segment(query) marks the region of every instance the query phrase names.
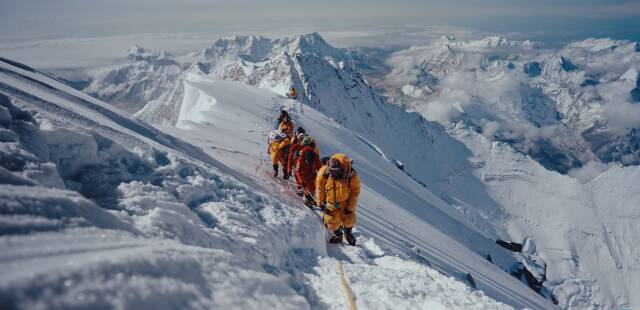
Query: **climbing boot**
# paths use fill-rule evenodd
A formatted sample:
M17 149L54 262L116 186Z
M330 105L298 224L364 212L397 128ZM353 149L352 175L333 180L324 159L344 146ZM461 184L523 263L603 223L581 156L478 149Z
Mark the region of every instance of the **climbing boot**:
M273 165L273 176L276 177L278 176L278 165Z
M315 206L316 203L314 198L313 196L309 194L305 194L304 197L304 203L307 207L311 208L311 207Z
M341 229L338 229L332 232L335 234L330 238L329 243L334 243L334 244L343 242L342 241L343 235L343 233Z
M352 228L345 228L344 231L345 238L348 244L352 246L355 246L356 244L356 239L352 234Z

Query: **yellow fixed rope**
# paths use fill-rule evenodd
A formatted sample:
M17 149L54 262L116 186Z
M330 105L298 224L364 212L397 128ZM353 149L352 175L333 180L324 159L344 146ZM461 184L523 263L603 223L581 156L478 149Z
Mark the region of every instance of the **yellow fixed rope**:
M341 283L347 297L350 308L350 310L357 310L352 293L352 292L345 278L343 268L342 261L338 261L338 266L340 277Z

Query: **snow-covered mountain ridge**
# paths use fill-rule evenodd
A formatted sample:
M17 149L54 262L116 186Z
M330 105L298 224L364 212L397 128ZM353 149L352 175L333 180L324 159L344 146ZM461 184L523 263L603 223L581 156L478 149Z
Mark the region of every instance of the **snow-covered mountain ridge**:
M89 85L84 88L85 92L93 96L99 97L128 112L133 113L139 110L149 102L157 101L164 102L170 99L176 81L183 70L173 56L163 51L158 52L148 51L138 46L133 46L127 51L126 55L133 63L99 69L91 73L95 76Z
M365 82L362 76L354 67L353 60L346 53L327 44L318 33L314 33L286 39L269 39L259 36L234 37L218 40L205 49L182 57L184 67L190 67L179 77L168 84L162 79L157 81L159 88L172 88L161 100L152 100L134 115L151 123L173 125L177 123L182 99L184 95L184 80L188 74L204 75L218 79L237 81L270 90L283 96L293 84L299 91L299 100L306 105L313 107L386 150L389 157L402 163L406 169L422 182L432 181L446 178L449 172L468 165L468 160L462 159L436 163L433 159L447 154L463 152L439 125L426 121L416 113L407 113L400 108L390 105ZM96 79L93 84L105 84L104 88L110 89L112 82ZM123 89L122 96L137 96L135 90ZM135 80L124 84L150 81L145 77L141 81ZM412 147L415 152L404 152Z
M559 90L581 84L572 80L581 62L565 55L555 55L537 65L532 53L547 53L531 42L514 42L499 38L466 43L443 37L442 42L443 62L424 63L430 67L417 73L425 84L413 85L411 78L416 71L400 74L398 79L409 77L409 83L401 82L402 90L418 101L426 94L440 98L427 112L417 110L426 117L442 116L442 127L391 105L374 91L355 68L348 53L332 48L316 34L289 39L267 39L260 37L237 37L219 40L205 50L180 57L186 70L173 86L172 100L148 104L135 115L151 122L188 128L193 124L204 125L213 136L221 135L205 148L215 148L219 154L238 155L238 144L220 144L232 123L221 119L234 119L236 123L247 121L226 113L219 117L218 99L225 91L219 87L212 90L209 79L237 81L283 94L291 84L298 88L306 109L312 107L352 130L363 139L343 143L350 132L325 136L323 149L342 151L353 144L367 144L376 151L355 161L366 162L374 155L402 162L409 173L445 202L445 208L421 210L424 203L401 199L406 193L391 196L399 206L416 206L417 215L478 254L500 254L493 246L473 239L485 234L491 238L505 238L518 241L527 235L538 238L541 254L549 264L548 283L564 308L613 308L638 304L632 292L639 286L632 279L637 265L633 235L637 235L633 223L636 219L638 169L614 167L601 176L602 165L580 135L563 121L555 101L537 86L523 82L522 75L555 76ZM617 50L625 55L636 47L628 44L613 48L605 40L587 44L589 53L604 54ZM574 161L591 163L575 173L582 181L544 169L539 163L549 167L572 167ZM467 224L464 233L457 233L447 224L442 226L440 212ZM309 121L300 115L303 125L322 133L327 117L320 116ZM432 94L422 85L450 86ZM458 81L472 81L470 89L460 88ZM369 180L376 180L381 171L373 169ZM625 76L625 83L633 83L633 72ZM335 149L329 141L339 141L341 147ZM193 137L192 143L198 143L204 137ZM409 51L422 54L421 47ZM617 185L623 193L613 190ZM478 61L483 69L475 68Z
M459 308L510 309L460 282L466 272L473 274L477 287L498 299L518 307L541 309L551 306L528 288L460 243L471 237L505 263L512 261L461 217L450 213L446 204L385 160L348 130L310 108L298 116L293 105L269 92L240 84L193 77L186 81L185 90L200 107L195 114L182 111L179 127L164 128L199 144L197 148L23 65L2 61L0 67L2 160L0 194L0 270L0 301L9 308L119 307L124 308L276 308L280 309L343 308L347 303L335 272L337 260L342 260L359 308ZM324 229L314 213L302 206L286 185L269 177L262 142L276 111L281 105L290 108L297 121L315 132L322 148L330 152L345 147L330 137L343 136L366 181L362 198L360 247L325 246ZM430 220L416 213L409 200L429 208ZM428 265L452 275L447 277ZM196 122L190 116L206 117ZM412 224L398 230L404 222ZM238 123L232 116L245 120Z

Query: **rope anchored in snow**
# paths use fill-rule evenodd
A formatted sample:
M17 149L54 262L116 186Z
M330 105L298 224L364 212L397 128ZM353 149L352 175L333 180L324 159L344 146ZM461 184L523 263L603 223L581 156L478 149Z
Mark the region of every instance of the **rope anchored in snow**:
M347 297L350 309L351 310L357 310L352 293L352 292L346 280L343 269L342 261L338 261L338 267L340 276L340 280L343 288Z

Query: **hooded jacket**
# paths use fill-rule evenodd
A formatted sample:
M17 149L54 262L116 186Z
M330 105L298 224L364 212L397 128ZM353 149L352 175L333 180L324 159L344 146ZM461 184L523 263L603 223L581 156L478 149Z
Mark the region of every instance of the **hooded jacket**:
M320 204L326 205L327 210L332 211L339 209L346 209L352 212L355 211L356 205L360 192L360 180L358 174L351 166L350 160L346 155L337 153L330 158L336 159L340 162L344 172L342 177L338 179L331 178L327 171L327 165L323 166L318 173L316 179L316 201Z
M278 128L289 137L291 138L293 135L294 125L290 118L287 118L280 122Z
M315 180L318 171L322 165L319 158L315 152L315 149L309 146L304 146L300 151L299 155L295 161L296 171L296 175L300 176L302 180L303 179L310 179ZM314 154L314 159L312 162L308 163L305 161L306 153L311 152Z
M279 141L274 141L270 144L269 148L269 152L272 159L272 164L279 162L284 164L287 158L288 150L290 146L290 142L289 138L285 138Z

